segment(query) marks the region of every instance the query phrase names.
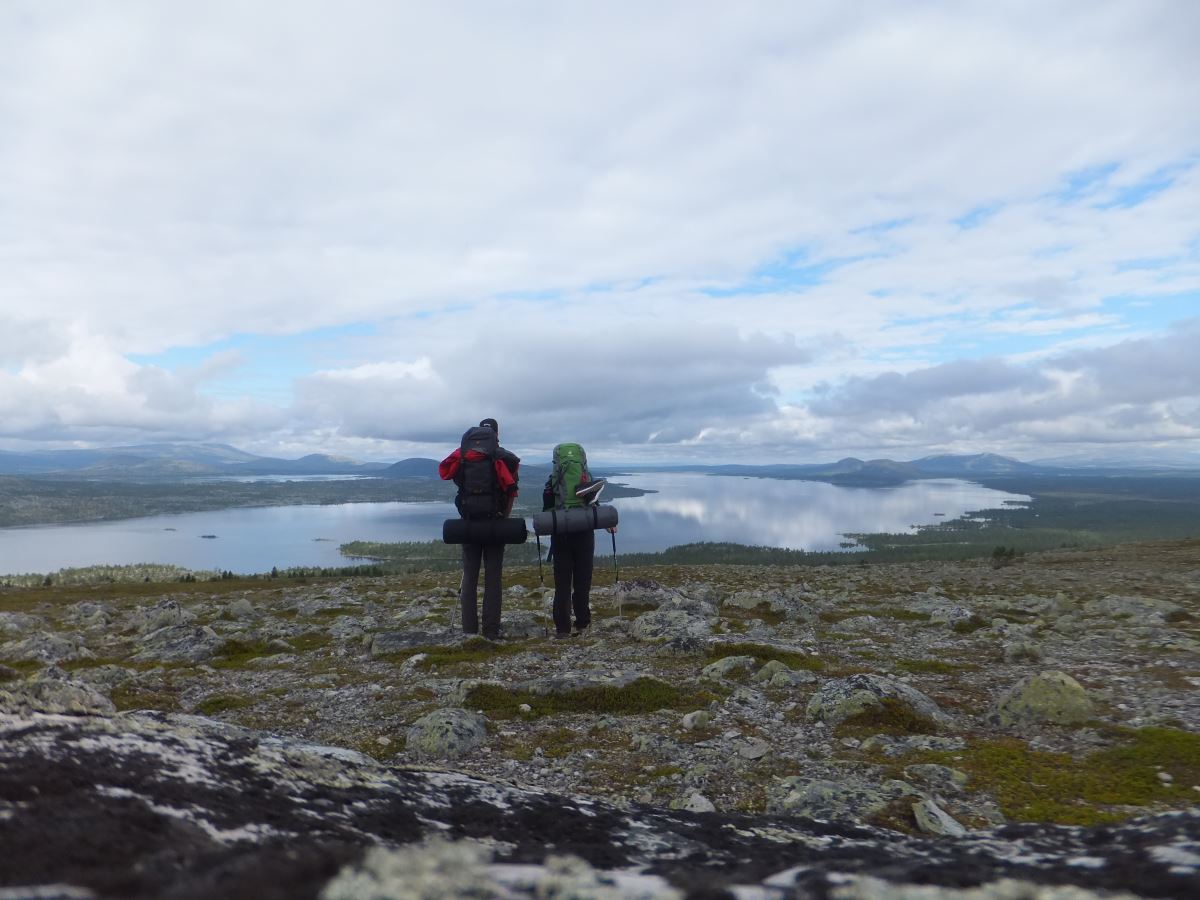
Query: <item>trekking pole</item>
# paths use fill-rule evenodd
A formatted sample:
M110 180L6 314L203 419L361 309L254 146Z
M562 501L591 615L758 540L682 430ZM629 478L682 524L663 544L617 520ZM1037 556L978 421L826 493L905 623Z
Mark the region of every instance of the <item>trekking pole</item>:
M617 555L615 537L615 532L610 532L610 535L612 543L613 559L614 577L614 585L619 585L619 573L617 561Z
M544 587L542 552L540 541L540 536L535 532L535 536L537 543L538 553L537 551L539 568L539 585Z

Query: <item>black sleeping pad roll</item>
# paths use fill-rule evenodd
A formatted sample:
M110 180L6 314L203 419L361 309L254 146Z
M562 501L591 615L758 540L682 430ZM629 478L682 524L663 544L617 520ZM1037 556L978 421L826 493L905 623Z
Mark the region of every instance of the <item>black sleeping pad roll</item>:
M525 520L521 518L501 518L476 520L456 519L446 519L443 524L443 542L447 544L461 544L465 543L484 544L521 544L526 541L528 532Z
M548 510L533 515L534 534L543 535L571 533L615 527L618 523L617 507L606 505L595 505L586 507Z

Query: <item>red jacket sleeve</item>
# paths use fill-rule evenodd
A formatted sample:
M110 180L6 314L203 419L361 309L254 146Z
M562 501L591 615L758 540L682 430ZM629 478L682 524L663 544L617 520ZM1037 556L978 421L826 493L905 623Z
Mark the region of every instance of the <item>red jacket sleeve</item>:
M442 480L452 480L457 473L460 465L460 461L461 449L456 449L439 463L439 475Z

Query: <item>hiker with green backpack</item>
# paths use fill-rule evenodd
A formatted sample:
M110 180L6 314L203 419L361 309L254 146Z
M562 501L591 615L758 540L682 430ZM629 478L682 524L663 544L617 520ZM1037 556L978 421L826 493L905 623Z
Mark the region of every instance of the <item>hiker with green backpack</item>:
M574 621L574 635L582 634L591 623L590 596L594 560L595 532L589 527L578 531L554 531L551 536L550 555L552 559L555 588L553 603L553 616L557 639L572 636L572 614ZM543 491L543 510L570 510L584 507L587 501L579 496L578 491L593 481L582 446L576 443L561 443L553 449L552 470ZM615 534L614 525L605 529Z

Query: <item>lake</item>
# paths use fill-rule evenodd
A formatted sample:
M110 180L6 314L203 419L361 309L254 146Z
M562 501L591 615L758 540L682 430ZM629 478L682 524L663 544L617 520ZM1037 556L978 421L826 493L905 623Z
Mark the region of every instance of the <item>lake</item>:
M457 513L449 502L413 502L233 509L75 525L0 529L0 574L43 573L87 565L149 563L172 564L195 570L229 570L242 574L296 566L340 566L355 562L340 555L338 545L350 541L422 541L440 538L442 520ZM947 521L973 511L1030 499L958 480L925 480L887 488L848 488L815 482L679 473L625 474L614 480L657 493L611 501L621 512L617 546L621 552L656 551L675 545L699 541L723 541L817 551L838 549L847 532L904 532L916 525ZM596 542L599 553L609 552L611 546L607 539Z

